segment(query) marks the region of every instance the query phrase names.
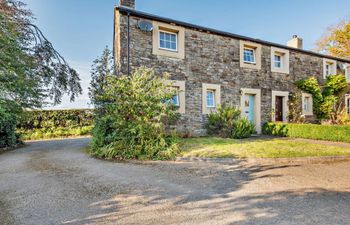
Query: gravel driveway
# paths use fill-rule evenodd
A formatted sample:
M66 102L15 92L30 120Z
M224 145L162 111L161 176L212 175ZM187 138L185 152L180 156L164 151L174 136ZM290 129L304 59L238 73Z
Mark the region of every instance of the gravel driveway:
M48 224L218 224L322 224L350 224L350 162L320 164L290 164L270 165L239 163L189 162L165 162L134 164L110 162L93 159L84 152L84 148L88 145L89 139L67 139L69 140L30 142L27 147L0 154L0 224L31 224L35 225Z

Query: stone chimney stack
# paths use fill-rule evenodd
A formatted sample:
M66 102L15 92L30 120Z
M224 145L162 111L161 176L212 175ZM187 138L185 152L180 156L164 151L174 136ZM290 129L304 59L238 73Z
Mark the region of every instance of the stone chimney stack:
M133 9L135 9L135 0L119 0L119 5L122 6L127 7Z
M287 46L290 47L301 49L303 49L303 39L297 36L298 35L293 35L292 39L287 42Z

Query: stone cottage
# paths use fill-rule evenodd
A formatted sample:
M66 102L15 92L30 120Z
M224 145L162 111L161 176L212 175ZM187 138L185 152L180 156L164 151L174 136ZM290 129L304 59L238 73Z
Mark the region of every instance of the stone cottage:
M301 38L294 36L286 45L282 45L183 22L146 13L135 10L135 0L120 0L120 6L115 7L114 28L114 47L115 65L120 74L129 74L138 67L145 66L153 69L158 73L168 72L178 93L174 98L174 102L182 116L177 126L177 130L189 132L194 135L200 135L205 134L204 125L207 119L207 115L219 105L226 104L231 104L240 108L243 115L254 123L259 134L263 123L269 121L287 121L289 111L288 102L290 95L295 89L294 82L314 75L320 82L324 82L325 78L330 75L343 73L350 82L350 61L305 50ZM312 96L304 92L301 105L304 116L313 117ZM346 96L347 110L350 112L350 96Z

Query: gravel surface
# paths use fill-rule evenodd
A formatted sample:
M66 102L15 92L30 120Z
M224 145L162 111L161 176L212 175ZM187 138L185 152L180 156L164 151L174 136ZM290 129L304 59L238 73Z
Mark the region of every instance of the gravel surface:
M237 162L177 162L119 163L99 160L89 157L84 151L90 139L68 139L51 141L31 142L24 148L0 154L0 224L31 224L35 225L60 224L218 224L316 224L321 225L350 224L350 162L318 164L257 164Z

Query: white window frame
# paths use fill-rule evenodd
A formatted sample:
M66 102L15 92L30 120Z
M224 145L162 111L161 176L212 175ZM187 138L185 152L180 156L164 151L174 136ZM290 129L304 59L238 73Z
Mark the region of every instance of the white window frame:
M283 69L283 63L284 55L282 53L276 52L274 55L274 61L273 66L277 69ZM276 63L279 61L276 61L276 57L277 55L280 59L279 62L280 66L278 67L277 68Z
M208 89L206 92L206 104L207 108L214 108L216 107L215 98L215 96L216 98L215 93L216 95L215 90ZM212 93L212 98L213 104L211 105L208 104L208 94L211 93Z
M336 75L337 71L337 61L335 60L328 59L324 58L323 61L323 76L325 80L328 76L335 75ZM327 70L327 66L329 66L329 70Z
M307 93L302 93L302 111L303 115L309 116L313 115L313 98L311 94ZM305 105L307 102L305 100L307 97L309 100L307 107L307 110L305 110Z
M256 48L252 47L244 46L243 51L243 59L244 63L256 65ZM245 58L245 51L247 50L251 50L253 52L252 56L254 60L255 61L246 61Z
M345 64L344 67L345 73L345 77L348 83L350 83L350 64Z
M271 47L271 72L287 74L289 74L290 59L289 55L290 55L289 51L285 49L273 47ZM275 57L276 55L280 56L281 60L281 67L276 67L275 64Z
M221 86L218 84L214 84L202 83L202 113L204 114L208 114L216 110L217 108L221 103ZM207 93L213 91L214 93L213 97L215 98L213 100L214 106L208 106L207 103Z
M165 30L160 29L158 32L158 33L159 49L168 51L177 52L178 52L178 33L174 32L170 32ZM175 35L176 50L175 48L175 50L171 48L165 48L160 46L161 39L160 38L160 34L163 33L168 34Z

